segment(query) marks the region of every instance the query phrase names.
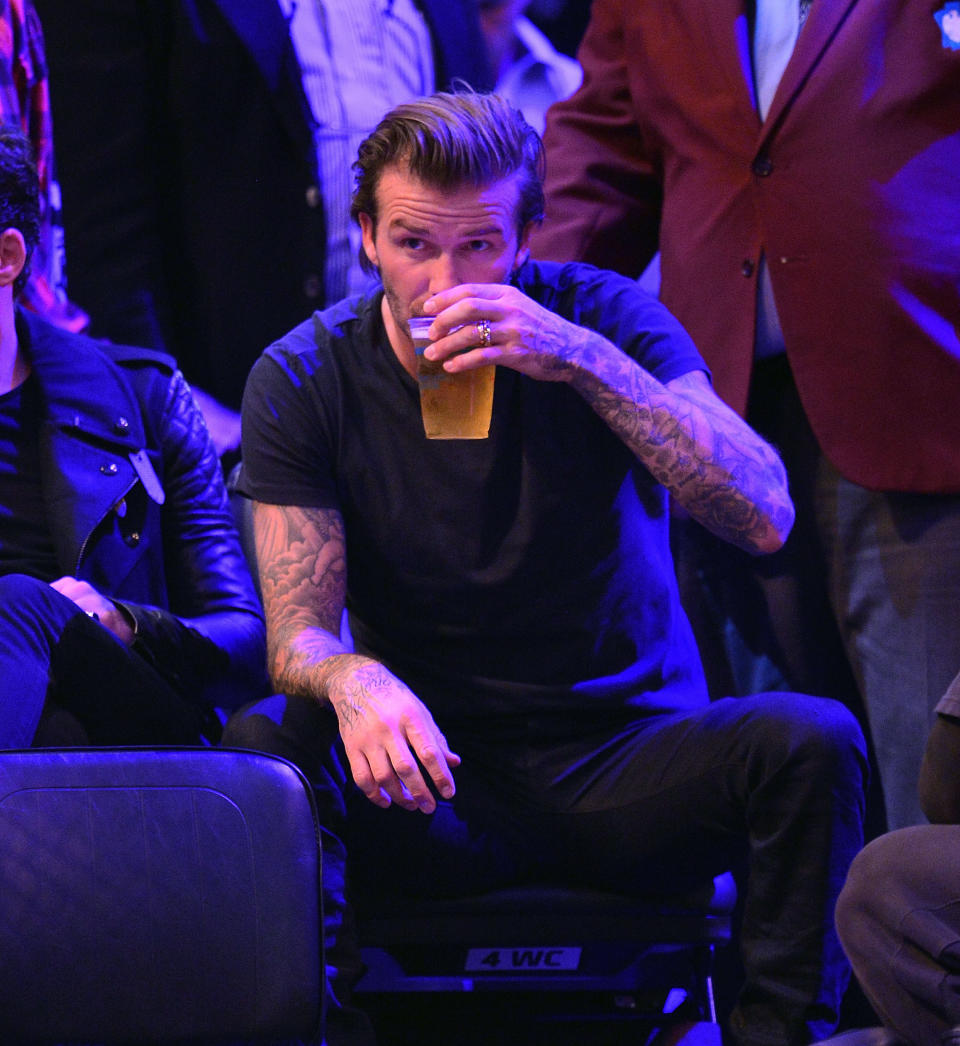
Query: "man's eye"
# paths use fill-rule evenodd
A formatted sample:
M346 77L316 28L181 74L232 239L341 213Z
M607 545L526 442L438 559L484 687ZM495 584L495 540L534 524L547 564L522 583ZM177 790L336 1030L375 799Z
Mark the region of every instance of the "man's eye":
M469 252L476 253L489 250L491 246L488 240L472 240L467 243L467 248Z
M401 242L401 246L405 249L416 251L420 250L424 247L424 242L422 239L414 237L406 237Z

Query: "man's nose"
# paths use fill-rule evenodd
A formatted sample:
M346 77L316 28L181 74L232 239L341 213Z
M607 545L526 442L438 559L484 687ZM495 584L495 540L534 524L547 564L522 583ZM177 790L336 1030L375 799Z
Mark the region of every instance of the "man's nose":
M430 295L435 294L459 285L460 281L454 257L450 254L440 253L435 260L430 275Z

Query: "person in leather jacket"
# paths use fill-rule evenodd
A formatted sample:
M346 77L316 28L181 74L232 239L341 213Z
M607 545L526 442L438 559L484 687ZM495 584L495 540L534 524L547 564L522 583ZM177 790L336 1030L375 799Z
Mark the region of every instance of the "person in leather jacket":
M37 177L28 141L18 130L0 129L0 748L37 744L175 744L217 740L220 722L213 709L234 707L261 693L265 682L263 617L236 533L217 456L186 383L170 357L160 353L103 343L56 328L15 304L28 272L39 219Z

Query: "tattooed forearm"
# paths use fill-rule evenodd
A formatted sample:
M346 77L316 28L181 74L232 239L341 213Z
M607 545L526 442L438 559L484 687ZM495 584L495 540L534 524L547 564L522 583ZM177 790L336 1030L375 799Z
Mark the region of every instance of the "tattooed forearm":
M259 573L267 622L268 662L273 685L283 693L330 702L345 729L354 728L363 720L371 695L395 682L386 669L376 661L350 651L339 638L346 588L346 549L342 519L338 511L254 504L254 520Z
M267 616L280 627L290 621L295 621L305 613L325 627L336 633L343 604L346 579L346 550L342 519L337 511L265 505L257 503L254 507L256 547L264 606Z
M771 552L780 546L793 523L793 508L787 490L785 470L775 451L711 393L702 374L688 375L666 387L599 336L585 330L574 354L577 364L570 382L676 500L695 518L719 536L751 552Z
M345 653L346 649L338 637L345 596L346 574L346 554L342 519L337 511L254 503L254 519L258 565L267 624L268 664L274 686L286 693L325 696L323 667L328 659Z

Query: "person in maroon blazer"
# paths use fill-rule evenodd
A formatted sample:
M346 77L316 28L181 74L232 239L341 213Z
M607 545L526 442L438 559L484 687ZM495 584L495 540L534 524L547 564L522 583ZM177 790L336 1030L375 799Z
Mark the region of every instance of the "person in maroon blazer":
M757 21L768 16L763 0L635 4L625 0L595 0L579 58L586 74L582 90L550 111L547 128L547 219L532 245L538 258L575 258L637 276L660 248L661 298L687 328L711 368L717 393L779 447L788 466L798 521L787 548L763 564L731 558L697 538L698 570L727 614L727 632L750 652L750 676L717 681L741 693L777 684L866 703L891 828L922 821L914 785L934 707L960 663L960 57L947 32L956 0L815 0L795 29L779 79L764 79ZM679 565L690 572L689 550Z

